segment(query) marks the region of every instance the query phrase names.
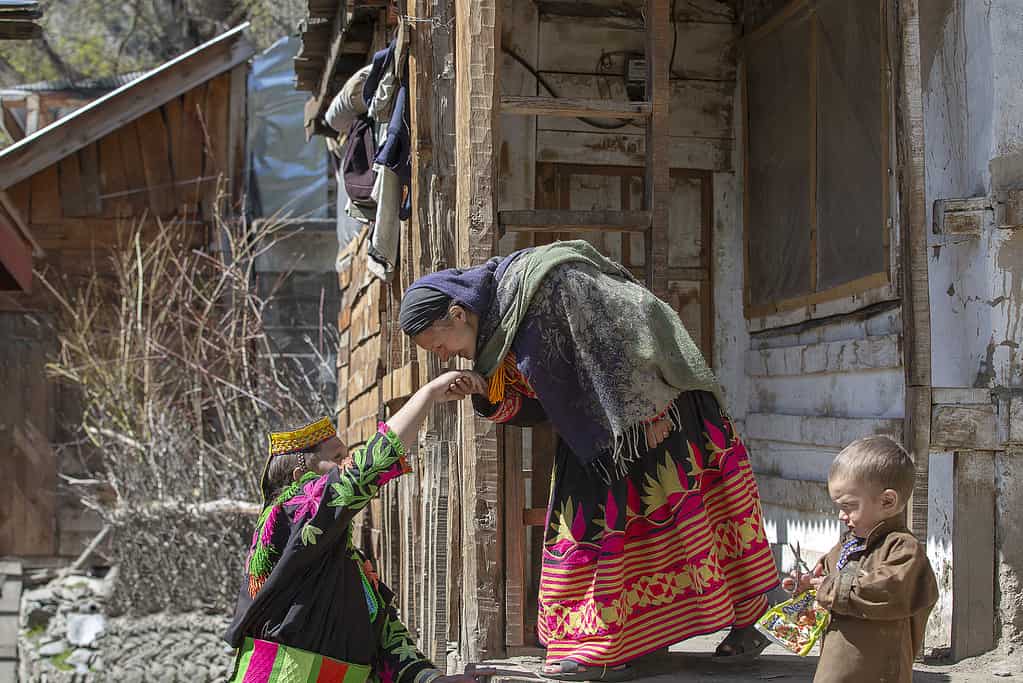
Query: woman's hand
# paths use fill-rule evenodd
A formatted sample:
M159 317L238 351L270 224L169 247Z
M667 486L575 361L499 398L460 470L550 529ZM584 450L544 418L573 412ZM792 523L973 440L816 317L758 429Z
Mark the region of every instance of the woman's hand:
M463 399L473 394L479 394L486 395L488 390L487 382L480 373L459 370L446 372L431 381L430 385L436 401L447 401Z
M672 430L672 426L671 421L665 418L662 418L652 422L646 423L645 427L646 435L646 440L648 448L652 449L656 447L665 440Z

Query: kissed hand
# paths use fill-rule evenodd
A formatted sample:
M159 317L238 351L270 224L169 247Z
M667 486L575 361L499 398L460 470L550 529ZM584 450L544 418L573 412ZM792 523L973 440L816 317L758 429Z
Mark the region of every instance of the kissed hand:
M488 388L487 381L477 372L457 370L443 373L430 383L436 387L438 399L444 401L459 400L474 394L486 395Z

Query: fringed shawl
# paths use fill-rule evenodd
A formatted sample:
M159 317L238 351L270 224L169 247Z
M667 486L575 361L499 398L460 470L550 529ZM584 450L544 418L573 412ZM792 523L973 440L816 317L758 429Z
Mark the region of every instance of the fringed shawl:
M475 369L491 379L491 401L500 400L504 361L509 351L514 351L521 371L526 375L554 426L579 460L608 481L621 477L629 464L645 451L644 422L663 413L680 393L695 390L712 392L721 401L718 383L675 311L638 282L623 267L605 257L583 240L557 243L520 252L469 271L436 273L413 284L439 290L468 305L481 316Z

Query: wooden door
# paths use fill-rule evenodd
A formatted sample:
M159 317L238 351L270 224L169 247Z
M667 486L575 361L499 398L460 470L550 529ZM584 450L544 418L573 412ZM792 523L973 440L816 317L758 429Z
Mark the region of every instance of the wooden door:
M39 314L0 312L0 386L3 392L0 398L0 475L0 555L48 556L56 553L56 492L57 462L49 443L53 428L52 409L52 385L45 376L45 365L52 338L47 318Z
M547 425L533 429L503 428L506 505L506 645L511 648L535 646L539 572L549 490L556 441L553 430ZM671 198L668 255L668 298L709 362L712 358L711 238L712 202L712 172L674 168L671 172ZM543 163L537 166L536 209L629 210L642 208L645 169L638 167L614 167ZM640 281L645 281L647 247L645 234L606 232L534 233L527 242L535 245L570 239L585 239L602 253L628 267Z

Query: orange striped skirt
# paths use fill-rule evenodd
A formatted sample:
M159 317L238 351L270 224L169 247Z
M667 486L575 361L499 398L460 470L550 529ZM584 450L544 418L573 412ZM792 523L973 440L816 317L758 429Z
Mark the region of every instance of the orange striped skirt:
M668 439L633 463L627 475L609 486L583 469L563 442L559 443L545 536L540 587L538 634L547 647L547 662L570 659L589 666L617 665L696 635L753 622L767 606L763 595L778 584L778 575L765 532L757 488L744 445L711 394L688 391L675 401L682 428L673 430Z

